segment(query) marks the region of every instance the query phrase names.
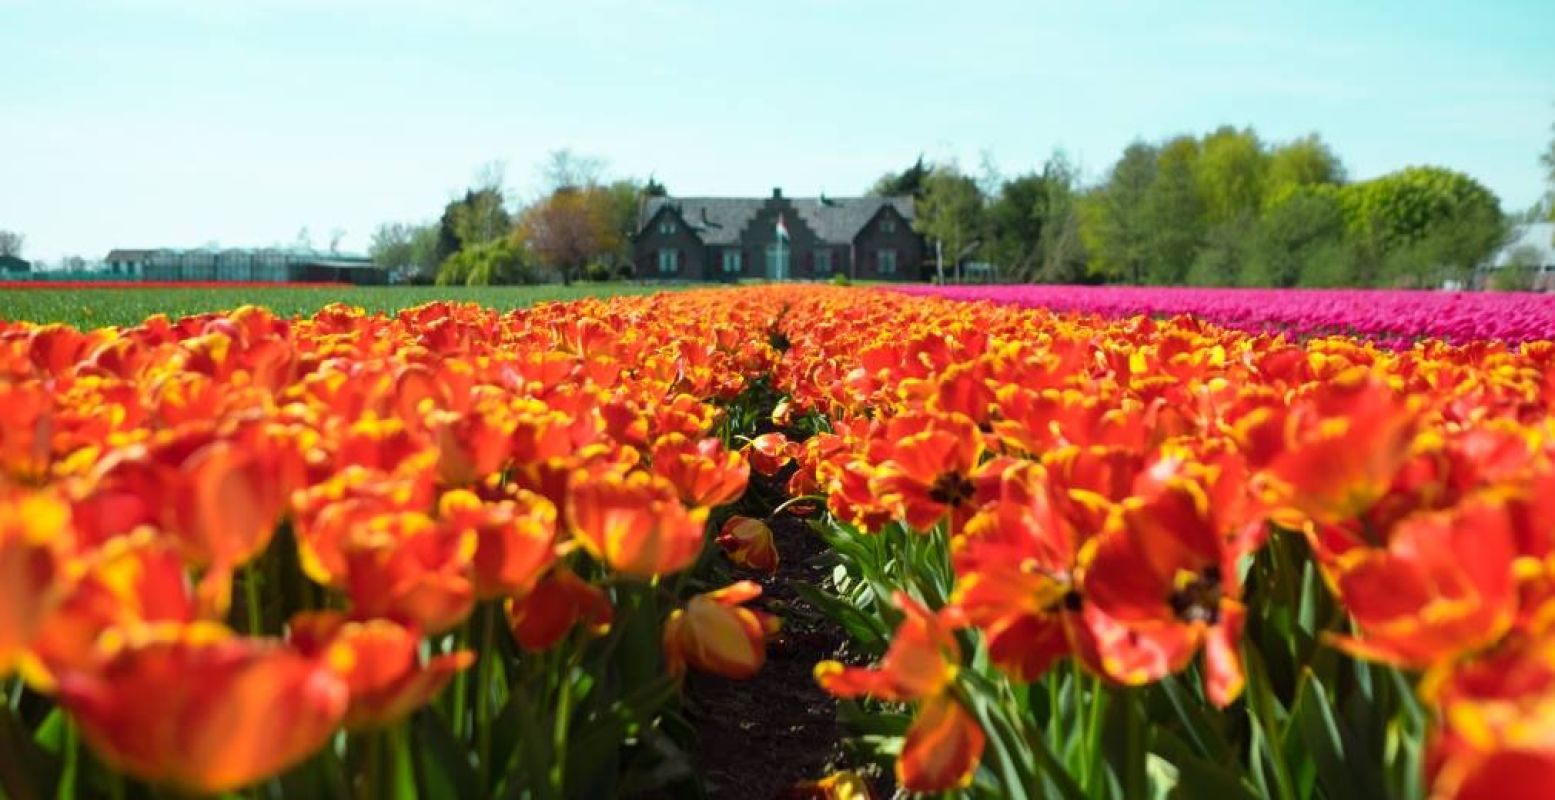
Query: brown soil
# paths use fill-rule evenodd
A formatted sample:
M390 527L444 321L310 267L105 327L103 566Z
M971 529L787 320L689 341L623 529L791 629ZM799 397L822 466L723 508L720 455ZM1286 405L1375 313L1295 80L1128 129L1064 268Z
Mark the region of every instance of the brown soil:
M821 556L827 548L800 519L785 514L768 522L774 530L781 563L777 576L737 571L737 577L759 581L765 590L756 605L783 618L784 630L769 643L767 664L751 681L736 681L694 673L687 682L687 716L698 729L698 741L693 755L710 798L740 798L750 800L786 797L796 782L817 779L836 769L852 768L842 747L843 732L836 722L836 701L818 688L812 676L815 663L828 658L846 659L847 637L842 629L796 595L791 587L796 581L822 587L830 576Z

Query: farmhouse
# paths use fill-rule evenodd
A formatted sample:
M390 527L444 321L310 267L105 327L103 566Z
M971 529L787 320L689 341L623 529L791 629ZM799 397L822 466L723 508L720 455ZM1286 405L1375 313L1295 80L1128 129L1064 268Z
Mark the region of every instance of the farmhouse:
M9 255L0 255L0 273L25 273L30 272L31 268L30 262L15 256Z
M840 274L852 279L917 280L924 279L924 241L912 228L914 211L911 197L787 198L776 188L770 198L676 197L649 197L640 210L637 234L633 237L635 270L638 278L695 281L732 281L744 278L825 280Z

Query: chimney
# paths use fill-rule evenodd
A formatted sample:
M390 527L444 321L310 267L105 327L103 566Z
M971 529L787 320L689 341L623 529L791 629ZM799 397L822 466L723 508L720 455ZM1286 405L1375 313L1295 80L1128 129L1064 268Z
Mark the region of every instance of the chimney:
M779 187L774 187L772 191L772 199L781 199L782 195L781 188Z

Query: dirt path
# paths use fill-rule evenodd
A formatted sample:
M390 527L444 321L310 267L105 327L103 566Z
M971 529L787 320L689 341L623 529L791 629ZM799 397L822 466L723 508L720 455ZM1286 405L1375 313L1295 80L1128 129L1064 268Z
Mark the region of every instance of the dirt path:
M842 629L799 598L790 586L797 581L820 587L829 570L817 560L826 547L799 519L785 515L771 522L780 555L780 568L776 577L740 571L737 576L759 581L765 590L758 605L783 617L785 629L769 646L767 663L757 677L747 682L694 674L688 682L688 717L698 729L698 744L694 756L710 797L755 800L784 797L796 782L815 779L846 765L841 742L843 734L836 721L836 701L818 688L812 676L816 661L843 656L847 639Z

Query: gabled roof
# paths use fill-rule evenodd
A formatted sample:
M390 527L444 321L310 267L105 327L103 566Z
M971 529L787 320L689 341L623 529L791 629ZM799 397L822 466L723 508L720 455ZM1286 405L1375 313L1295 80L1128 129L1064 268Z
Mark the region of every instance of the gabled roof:
M653 197L644 204L638 227L640 233L666 205L677 210L681 218L706 245L735 245L749 223L766 205L778 198ZM784 198L806 225L828 244L839 245L850 244L883 207L889 206L909 222L914 218L912 197L804 198Z

